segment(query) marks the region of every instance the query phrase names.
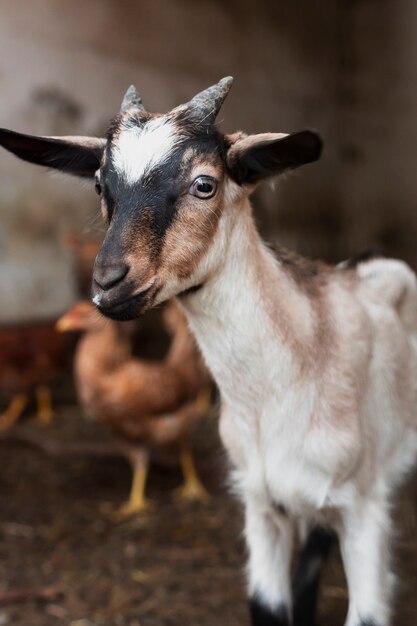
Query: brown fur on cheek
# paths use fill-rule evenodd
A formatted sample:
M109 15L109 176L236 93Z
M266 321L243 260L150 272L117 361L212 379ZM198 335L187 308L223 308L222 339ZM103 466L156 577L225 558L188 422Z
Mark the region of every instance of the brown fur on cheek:
M164 244L160 255L159 270L162 282L171 278L189 279L201 259L207 252L213 240L220 219L223 193L221 186L212 199L203 200L187 195L180 201L177 210L177 215L172 224L166 233Z
M185 152L183 159L183 167L188 170L189 185L199 176L209 175L215 178L219 184L216 194L210 199L201 199L186 193L178 199L175 218L166 233L160 257L159 270L161 277L161 283L174 279L186 280L192 275L201 259L207 252L214 238L218 225L222 209L224 197L224 178L223 167L218 154L196 154L194 149L191 148Z

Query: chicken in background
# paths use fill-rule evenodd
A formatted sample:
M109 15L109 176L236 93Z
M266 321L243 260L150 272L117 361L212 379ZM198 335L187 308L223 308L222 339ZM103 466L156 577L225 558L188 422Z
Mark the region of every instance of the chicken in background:
M9 405L0 416L0 432L8 429L17 422L34 394L37 402L37 415L40 424L50 424L55 414L52 405L51 386L67 373L74 344L72 339L57 332L55 326L56 320L0 328L0 400ZM93 267L96 254L100 248L101 240L88 236L82 236L68 231L62 237L61 242L62 248L71 251L72 264L79 293L82 297L88 297L90 293ZM133 324L126 328L126 342L137 326Z
M52 405L51 386L67 372L74 343L70 337L57 333L55 326L56 320L0 328L0 400L9 405L0 416L0 432L8 429L18 421L34 394L37 402L37 415L40 424L50 424L55 414ZM66 233L63 237L61 243L64 249L70 250L79 293L88 296L90 291L94 259L100 247L100 241L89 237L82 237L72 233Z
M0 395L8 400L9 404L5 411L0 415L0 432L8 429L19 419L29 402L31 394L35 394L37 401L37 415L41 424L49 424L52 420L54 415L51 396L50 386L63 375L69 365L73 342L70 337L63 336L56 332L54 321L0 329Z
M57 329L61 331L83 331L76 350L74 365L75 380L80 403L86 414L110 427L122 451L132 466L133 477L129 501L119 510L118 516L122 518L145 510L148 504L145 494L145 489L150 456L155 454L175 456L180 462L185 482L177 494L182 498L206 500L208 495L198 478L191 453L189 440L193 427L207 412L210 405L211 384L209 376L183 314L175 303L169 303L163 313L164 324L172 338L166 357L159 361L141 359L131 356L120 333L120 323L110 321L99 314L95 307L89 302L80 302L58 321Z

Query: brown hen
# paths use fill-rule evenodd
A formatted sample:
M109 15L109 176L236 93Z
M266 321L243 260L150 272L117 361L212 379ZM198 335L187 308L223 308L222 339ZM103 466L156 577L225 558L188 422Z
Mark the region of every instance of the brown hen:
M49 386L61 375L68 365L72 346L71 338L62 336L55 331L55 322L40 323L10 328L1 328L0 333L0 394L3 399L12 399L8 407L0 416L0 430L4 430L14 424L23 412L29 401L30 393L35 392L38 406L38 419L45 424L52 420L53 414L50 390Z
M76 349L74 369L77 390L81 405L88 415L110 427L124 453L132 465L133 477L130 499L120 511L121 516L130 515L146 508L145 487L150 453L179 456L184 476L184 484L180 491L182 497L206 499L207 495L196 474L188 442L192 428L207 410L210 396L210 379L192 335L188 329L185 317L173 302L166 307L163 317L166 327L172 338L168 353L162 361L152 361L132 357L125 338L120 331L120 324L106 319L89 302L80 302L58 321L57 328L62 331L77 330L84 333Z

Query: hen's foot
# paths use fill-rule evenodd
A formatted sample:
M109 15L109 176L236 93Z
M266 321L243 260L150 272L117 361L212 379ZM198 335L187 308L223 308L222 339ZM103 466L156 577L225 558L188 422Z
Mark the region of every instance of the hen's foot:
M49 388L45 386L40 386L36 388L37 406L37 418L40 425L45 426L51 424L55 416L52 406L52 402L51 393Z
M174 490L173 494L175 499L179 501L188 501L186 502L195 501L206 503L210 501L210 495L199 480L190 480L184 482L181 486Z
M182 471L184 478L184 483L174 491L174 495L178 500L208 502L210 496L202 484L198 476L194 463L193 457L188 447L184 445L181 451L180 460Z
M137 516L141 516L147 513L153 507L153 503L149 500L144 498L140 501L136 502L130 500L123 505L114 512L112 516L115 522L121 522Z
M8 407L0 416L0 432L6 430L15 424L19 418L22 414L25 408L28 401L27 395L22 393L15 396L12 400Z

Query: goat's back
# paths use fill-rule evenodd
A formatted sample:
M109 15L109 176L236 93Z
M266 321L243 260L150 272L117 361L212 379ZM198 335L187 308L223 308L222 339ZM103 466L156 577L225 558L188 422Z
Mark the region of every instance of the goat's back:
M393 259L378 258L359 264L356 269L357 275L359 279L358 292L360 299L365 305L374 305L391 308L397 313L406 330L411 333L417 333L417 276L405 262Z

